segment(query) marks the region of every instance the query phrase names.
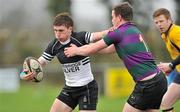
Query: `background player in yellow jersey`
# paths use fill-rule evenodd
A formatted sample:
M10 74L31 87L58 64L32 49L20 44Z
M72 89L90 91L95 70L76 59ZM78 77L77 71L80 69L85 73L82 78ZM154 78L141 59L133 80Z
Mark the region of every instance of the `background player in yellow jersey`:
M159 30L161 32L161 36L165 43L168 51L173 61L168 63L161 63L159 64L159 68L161 69L167 74L174 69L174 71L173 71L176 75L172 83L169 85L168 90L164 96L161 105L162 110L163 108L163 112L173 112L173 104L180 99L180 72L179 57L180 53L178 49L180 48L180 26L175 25L172 20L170 12L166 9L165 8L161 8L157 10L156 10L153 15L154 22L156 26Z

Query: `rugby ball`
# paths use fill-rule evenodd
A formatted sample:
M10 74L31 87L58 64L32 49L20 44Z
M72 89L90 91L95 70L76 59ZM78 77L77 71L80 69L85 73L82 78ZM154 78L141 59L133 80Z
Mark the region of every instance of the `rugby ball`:
M42 67L38 60L36 58L32 57L28 57L24 60L23 65L23 69L25 69L29 71L29 72L33 72L35 75L33 81L35 82L39 82L43 80L43 72Z

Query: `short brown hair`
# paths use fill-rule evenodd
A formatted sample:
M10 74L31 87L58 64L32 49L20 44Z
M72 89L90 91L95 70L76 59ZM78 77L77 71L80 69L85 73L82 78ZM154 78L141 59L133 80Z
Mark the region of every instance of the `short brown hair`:
M157 17L161 15L164 15L166 19L167 19L171 18L171 14L170 14L169 10L168 10L164 8L159 8L161 9L157 9L153 14L153 18Z
M113 9L115 13L116 16L121 15L122 18L127 21L132 21L133 17L133 11L132 6L127 2L125 2L119 5L114 7Z
M55 26L59 26L63 25L67 27L67 28L72 27L73 27L73 21L69 14L70 13L64 12L62 13L60 13L56 16L55 17L53 24Z

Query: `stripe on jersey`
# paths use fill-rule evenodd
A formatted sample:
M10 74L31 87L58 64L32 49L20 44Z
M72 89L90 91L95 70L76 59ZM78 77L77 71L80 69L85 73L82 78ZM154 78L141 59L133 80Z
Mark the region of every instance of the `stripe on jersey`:
M44 58L49 61L50 61L55 57L51 55L45 52L44 52L42 56Z
M88 31L85 35L85 41L86 43L90 43L90 41L91 33L89 32Z
M87 65L85 64L90 63L90 60L86 61L88 62L83 63L83 65Z
M86 57L86 58L82 60L82 64L84 65L90 62L90 58L88 57Z

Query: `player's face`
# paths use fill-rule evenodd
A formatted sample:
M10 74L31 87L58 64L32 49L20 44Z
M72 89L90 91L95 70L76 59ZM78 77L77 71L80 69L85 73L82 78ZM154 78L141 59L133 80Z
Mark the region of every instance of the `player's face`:
M61 26L53 26L55 35L58 40L62 42L64 42L70 38L72 31L72 27L67 28L67 27L63 25Z
M115 15L114 9L112 12L112 23L114 27L118 27L120 24L120 17Z
M160 15L160 16L154 18L154 21L155 25L161 33L163 33L167 31L172 23L172 20L169 18L168 20L164 15Z

